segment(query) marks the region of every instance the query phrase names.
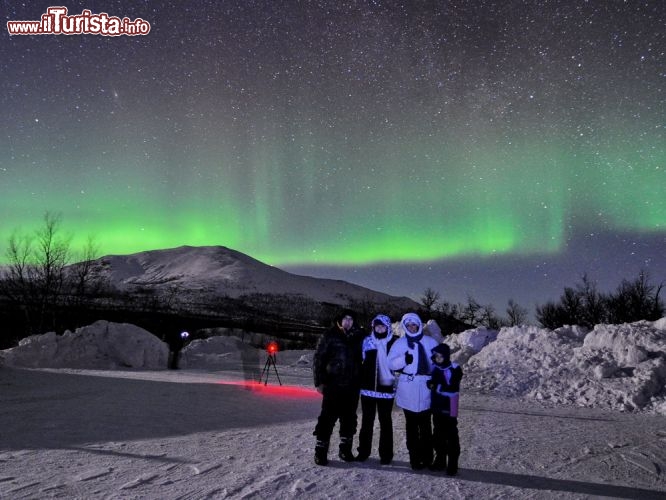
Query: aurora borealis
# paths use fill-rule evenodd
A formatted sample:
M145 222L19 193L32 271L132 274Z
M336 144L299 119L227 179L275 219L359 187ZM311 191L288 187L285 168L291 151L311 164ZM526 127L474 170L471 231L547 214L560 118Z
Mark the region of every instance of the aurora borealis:
M587 270L602 281L606 272L628 278L644 267L659 280L666 279L666 158L664 86L666 79L666 8L663 2L575 1L218 1L178 2L68 2L71 14L87 10L149 21L151 33L138 37L82 35L1 36L0 248L16 227L26 231L38 226L45 210L59 212L77 244L93 233L104 254L193 245L225 245L277 266L348 280L395 294L415 295L429 285L456 301L466 292L503 304L508 297L545 298ZM38 20L52 3L39 1L1 7L4 20ZM542 272L555 261L558 273Z

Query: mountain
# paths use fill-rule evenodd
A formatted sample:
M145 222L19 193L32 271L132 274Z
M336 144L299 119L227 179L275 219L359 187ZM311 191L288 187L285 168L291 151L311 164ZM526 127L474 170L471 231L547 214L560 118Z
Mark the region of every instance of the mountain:
M300 296L320 302L345 305L351 300L390 304L403 309L413 309L419 307L416 302L406 297L396 297L340 280L325 279L293 274L261 262L243 253L221 246L192 247L183 246L171 249L147 251L129 255L109 255L96 260L93 265L94 275L105 280L117 289L128 292L149 290L155 293L175 293L209 298L226 296L233 298L253 294L285 295Z

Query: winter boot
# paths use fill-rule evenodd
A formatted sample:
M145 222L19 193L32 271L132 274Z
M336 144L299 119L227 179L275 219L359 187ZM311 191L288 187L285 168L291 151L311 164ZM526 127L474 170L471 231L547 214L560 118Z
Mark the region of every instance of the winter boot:
M445 470L447 465L446 460L446 455L444 455L437 453L436 457L432 464L428 467L432 471L443 471Z
M327 455L329 446L329 441L317 440L315 448L315 453L314 460L315 464L322 466L326 466L328 463Z
M421 461L419 456L410 452L409 454L410 458L410 463L411 469L416 470L421 470L423 469L427 466Z
M339 450L339 456L342 460L347 462L354 461L355 459L352 452L353 437L341 437L340 441Z
M366 447L360 445L357 449L358 453L355 459L356 461L363 462L367 460L371 454L369 449L366 449Z
M449 456L448 459L448 463L446 469L446 474L449 476L453 476L457 475L458 471L458 457L456 456Z

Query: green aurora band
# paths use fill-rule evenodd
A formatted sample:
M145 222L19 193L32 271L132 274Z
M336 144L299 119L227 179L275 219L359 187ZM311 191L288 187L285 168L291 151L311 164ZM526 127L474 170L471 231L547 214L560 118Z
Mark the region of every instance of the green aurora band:
M240 137L218 137L216 146L201 138L182 139L183 144L157 144L149 147L124 136L125 147L112 154L102 145L56 153L49 140L32 153L32 165L22 165L17 159L0 174L0 207L4 215L0 226L0 251L14 230L26 235L39 228L45 211L62 213L64 232L71 235L74 250L92 234L104 254L120 254L185 245L225 245L274 265L304 264L355 265L395 262L425 262L461 256L507 254L523 255L559 252L566 243L567 235L576 230L666 232L666 156L662 127L646 125L635 131L618 123L613 133L606 127L590 136L560 130L553 139L537 133L451 134L435 137L377 141L368 135L312 138L306 129L294 131L290 140L275 133L262 141L240 144Z

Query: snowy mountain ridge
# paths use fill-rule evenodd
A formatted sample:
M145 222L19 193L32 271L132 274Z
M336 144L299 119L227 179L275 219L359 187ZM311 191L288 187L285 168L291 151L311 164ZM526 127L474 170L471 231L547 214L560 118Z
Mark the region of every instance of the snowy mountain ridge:
M150 288L159 292L177 289L179 293L201 294L212 296L226 296L234 298L251 293L304 296L316 301L344 305L351 299L360 300L366 299L379 303L391 302L403 308L414 308L418 304L406 297L396 297L340 280L318 278L293 274L259 261L247 255L223 246L211 246L201 247L183 246L177 248L146 251L128 255L109 255L96 260L93 266L94 276L105 279L117 289L129 291L139 288Z

